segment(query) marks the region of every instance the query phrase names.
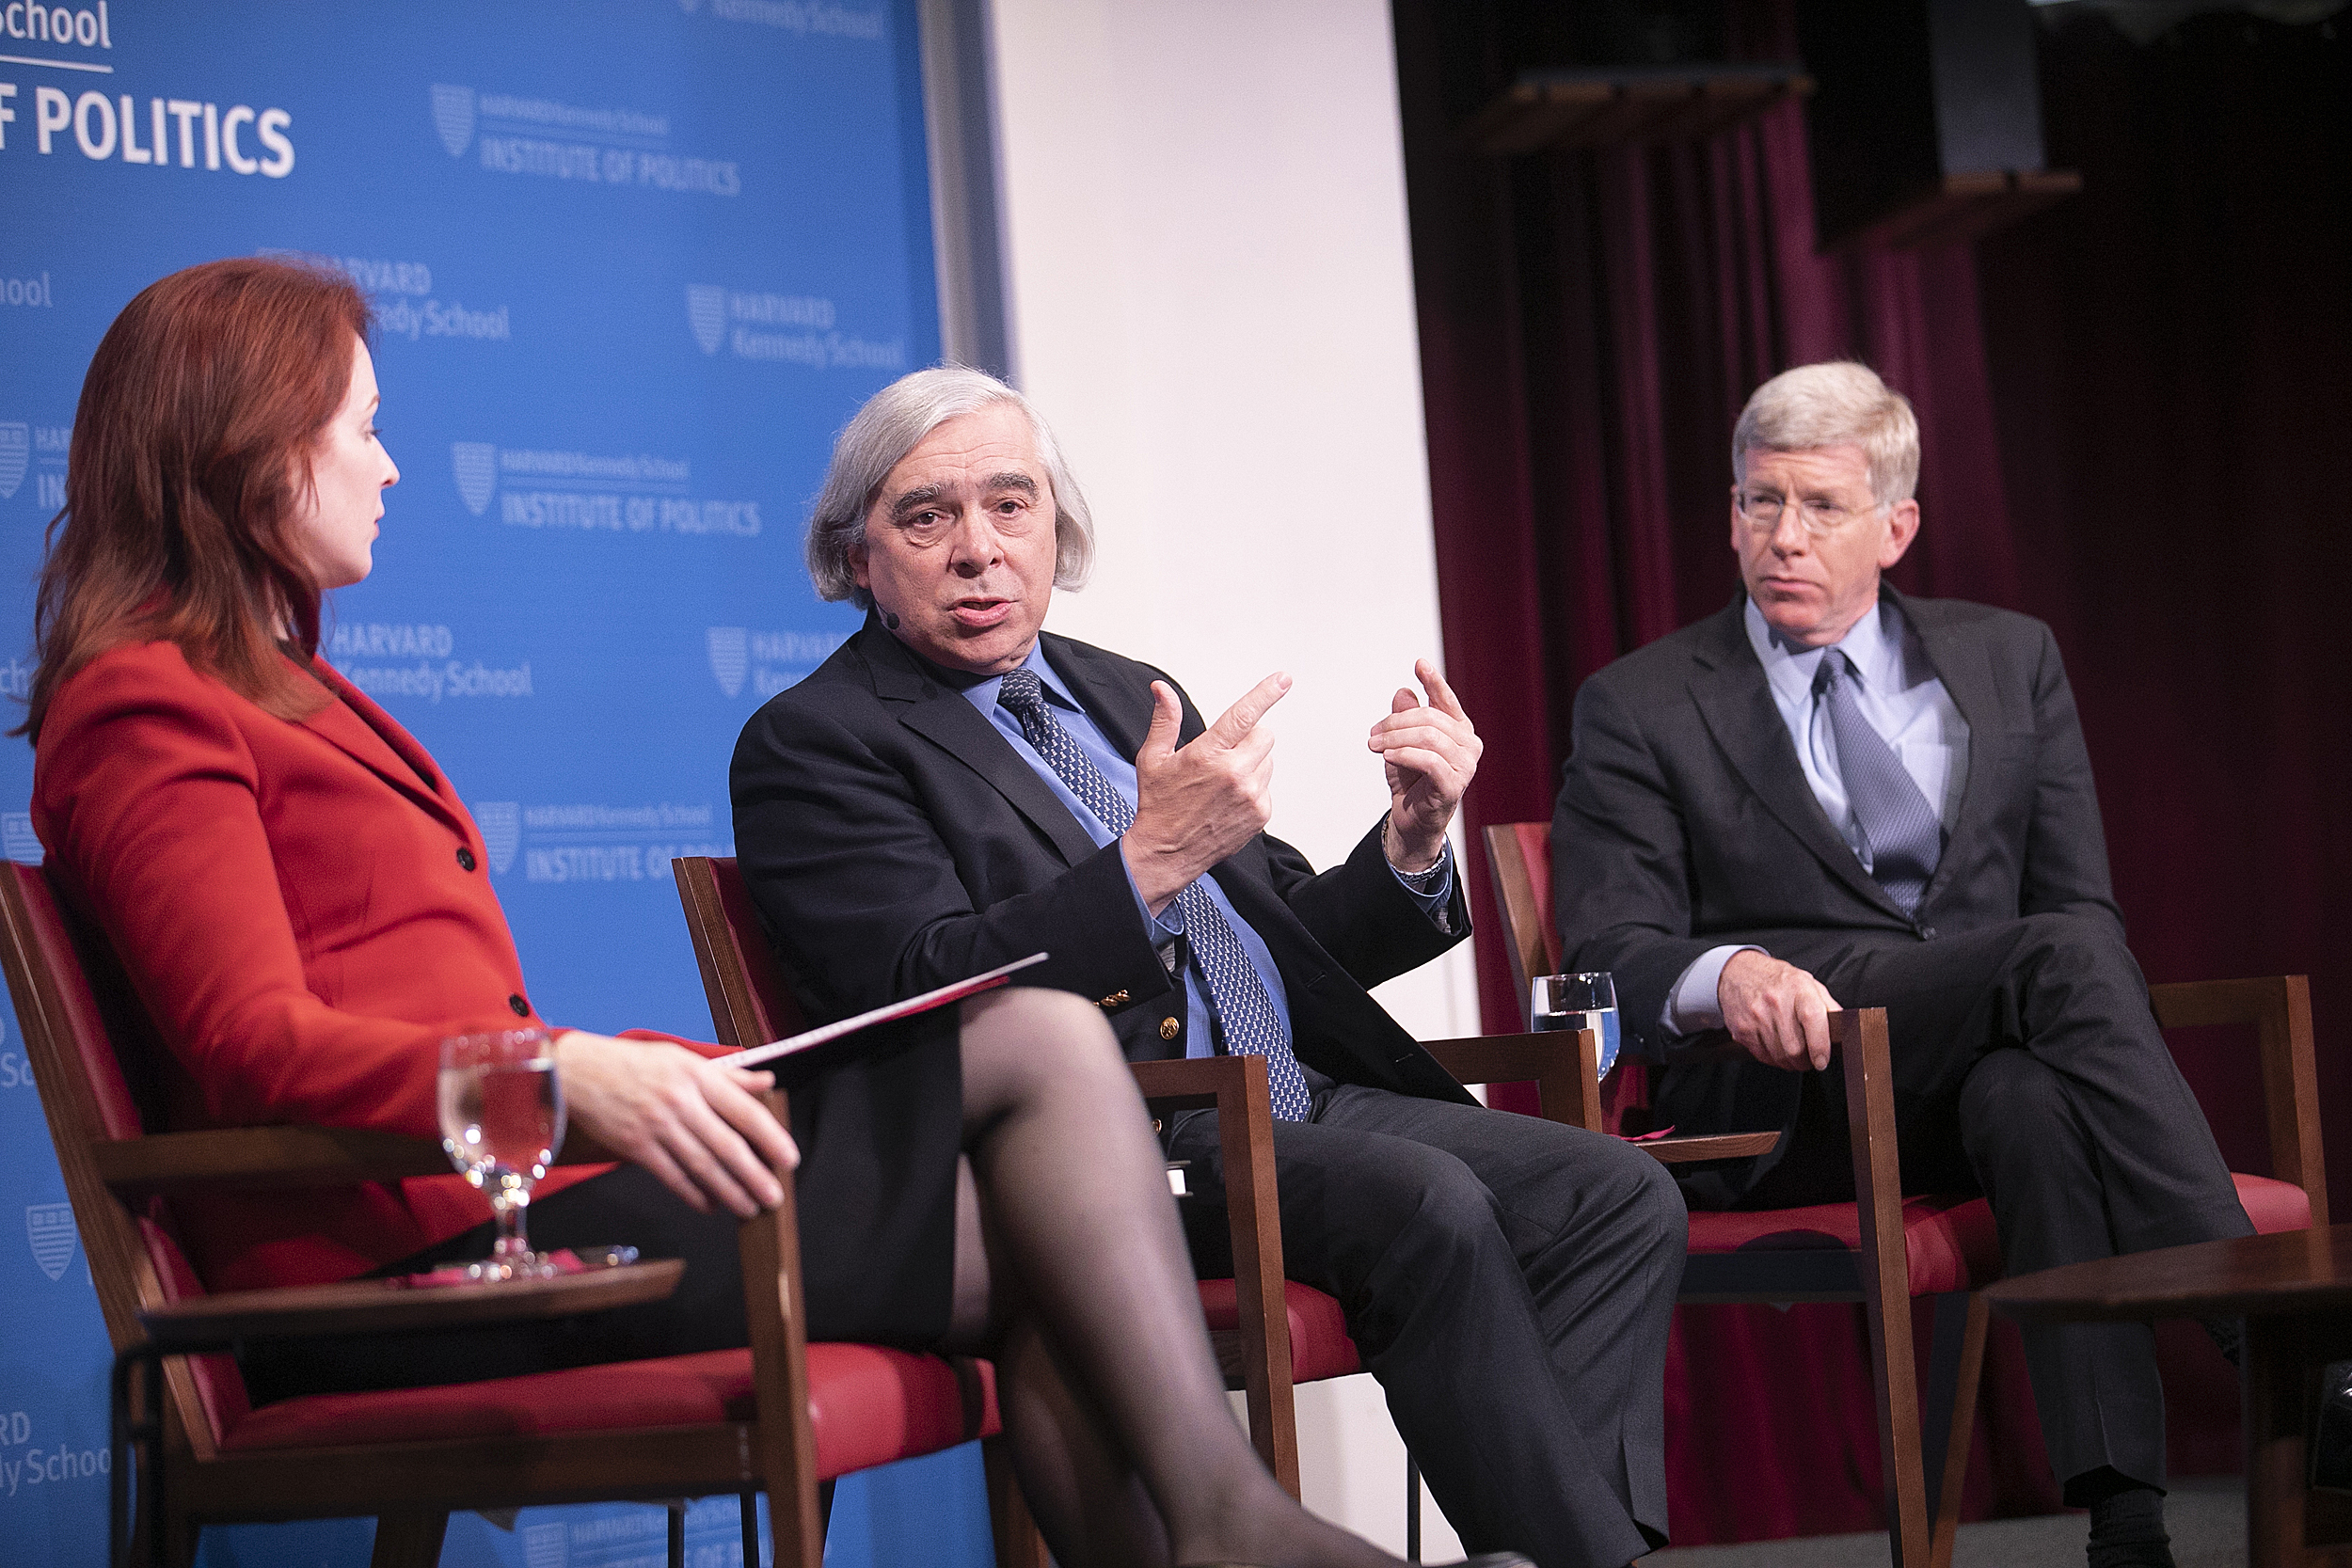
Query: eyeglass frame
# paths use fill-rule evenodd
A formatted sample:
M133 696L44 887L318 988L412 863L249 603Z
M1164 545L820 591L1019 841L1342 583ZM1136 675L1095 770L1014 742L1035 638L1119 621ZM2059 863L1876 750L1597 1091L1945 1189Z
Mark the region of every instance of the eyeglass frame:
M1843 531L1852 519L1883 513L1898 502L1874 500L1867 508L1857 510L1838 506L1838 510L1851 513L1850 516L1823 527L1814 503L1787 496L1779 497L1780 508L1769 523L1761 523L1750 515L1746 506L1747 493L1743 483L1735 483L1731 488L1734 514L1744 525L1756 533L1768 535L1777 531L1781 521L1781 513L1791 507L1796 509L1800 524L1811 538L1818 540L1829 538Z

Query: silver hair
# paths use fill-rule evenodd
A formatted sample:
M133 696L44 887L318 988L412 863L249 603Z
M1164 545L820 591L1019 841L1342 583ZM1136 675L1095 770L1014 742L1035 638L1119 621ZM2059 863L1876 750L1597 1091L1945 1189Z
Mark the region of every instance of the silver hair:
M1745 455L1752 451L1793 451L1847 444L1860 445L1865 454L1874 499L1881 507L1913 498L1920 463L1919 426L1909 401L1890 388L1867 366L1852 361L1834 361L1793 368L1765 382L1751 397L1737 422L1731 444L1735 480L1743 481Z
M1082 587L1093 562L1094 533L1089 509L1049 429L1022 393L982 371L950 363L909 373L873 395L836 437L830 465L812 510L804 546L809 573L820 596L829 601L850 600L863 610L872 608L872 596L856 583L851 554L865 540L866 518L880 486L893 468L934 431L946 421L1004 403L1021 409L1030 425L1040 461L1046 471L1056 508L1056 587Z

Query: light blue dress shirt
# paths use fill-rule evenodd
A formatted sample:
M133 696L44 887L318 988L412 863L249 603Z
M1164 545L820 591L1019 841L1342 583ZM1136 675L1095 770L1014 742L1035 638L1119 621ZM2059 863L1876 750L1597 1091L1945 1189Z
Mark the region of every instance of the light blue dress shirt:
M1888 743L1927 800L1935 805L1947 834L1957 819L1967 770L1970 728L1927 659L1916 633L1891 601L1883 601L1875 613L1865 613L1838 644L1855 670L1854 691L1862 716ZM1826 816L1868 871L1873 854L1847 797L1828 712L1813 694L1813 681L1827 648L1801 648L1781 640L1751 599L1744 608L1744 625L1809 786ZM1717 990L1723 966L1744 946L1734 944L1712 948L1689 966L1670 992L1661 1022L1667 1033L1678 1035L1723 1027Z
M1036 673L1057 719L1104 778L1133 808L1138 798L1134 764L1110 742L1043 657L1041 643L1034 645L1022 666ZM997 704L1001 675L963 688L962 695L988 719L1086 830L1098 847L1107 847L1118 836L1089 809L1027 739L1017 718ZM1198 884L1231 926L1281 1022L1285 1038L1294 1038L1285 988L1269 950L1258 933L1240 916L1214 878L1203 876ZM1183 915L1174 900L1155 918L1136 892L1136 907L1156 946L1184 933ZM1184 980L1189 1016L1199 1021L1216 1017L1198 962L1186 964ZM1450 902L1453 881L1450 846L1443 851L1443 873L1425 895L1403 884L1433 917ZM1188 1057L1214 1054L1210 1030L1195 1027L1185 1043ZM1329 1080L1301 1063L1311 1088L1328 1087Z

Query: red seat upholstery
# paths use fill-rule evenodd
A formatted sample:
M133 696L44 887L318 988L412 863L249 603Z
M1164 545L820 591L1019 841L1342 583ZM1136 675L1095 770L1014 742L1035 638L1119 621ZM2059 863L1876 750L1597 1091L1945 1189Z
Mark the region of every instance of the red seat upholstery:
M1284 1280L1284 1292L1290 1329L1293 1382L1303 1383L1348 1375L1363 1370L1357 1349L1349 1336L1340 1304L1328 1294L1295 1281ZM1204 1313L1212 1332L1236 1330L1239 1324L1238 1292L1234 1279L1200 1281L1199 1288Z
M1994 1221L1986 1200L1923 1196L1905 1198L1903 1211L1910 1294L1919 1296L1979 1289L2003 1276ZM1688 1250L1697 1255L1779 1250L1858 1250L1861 1244L1859 1210L1851 1203L1752 1212L1692 1212ZM2311 1217L2309 1196L2299 1185L2234 1172L2237 1193L2259 1234L2308 1228Z
M679 1426L756 1419L750 1352L735 1350L567 1370L469 1384L380 1392L305 1396L257 1409L228 1433L222 1448L236 1451ZM998 1433L993 1367L969 1362L963 1370L937 1357L866 1344L821 1343L809 1345L810 1409L820 1481Z
M2241 1173L2232 1173L2238 1196L2258 1234L2270 1234L2310 1228L2313 1223L2310 1198L2305 1189L2296 1183Z
M1999 1250L1989 1206L1982 1200L1928 1196L1908 1197L1903 1201L1904 1239L1908 1256L1909 1291L1914 1297L1970 1289L2001 1276ZM1850 1202L1766 1211L1691 1213L1689 1250L1694 1254L1814 1250L1857 1251L1861 1245L1859 1207Z

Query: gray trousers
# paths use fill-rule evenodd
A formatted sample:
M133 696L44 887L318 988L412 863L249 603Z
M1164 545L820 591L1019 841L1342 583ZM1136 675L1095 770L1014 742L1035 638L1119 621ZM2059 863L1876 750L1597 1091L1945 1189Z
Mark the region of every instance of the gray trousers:
M1687 1211L1670 1178L1654 1159L1616 1140L1531 1117L1343 1085L1316 1096L1311 1121L1275 1124L1274 1141L1286 1274L1338 1299L1365 1366L1380 1381L1398 1430L1470 1551L1524 1551L1545 1568L1619 1566L1666 1542L1662 1437L1663 1370L1671 1316L1686 1249ZM1169 1155L1191 1161L1197 1197L1183 1204L1197 1265L1205 1278L1232 1273L1215 1113L1187 1117L1169 1131Z

